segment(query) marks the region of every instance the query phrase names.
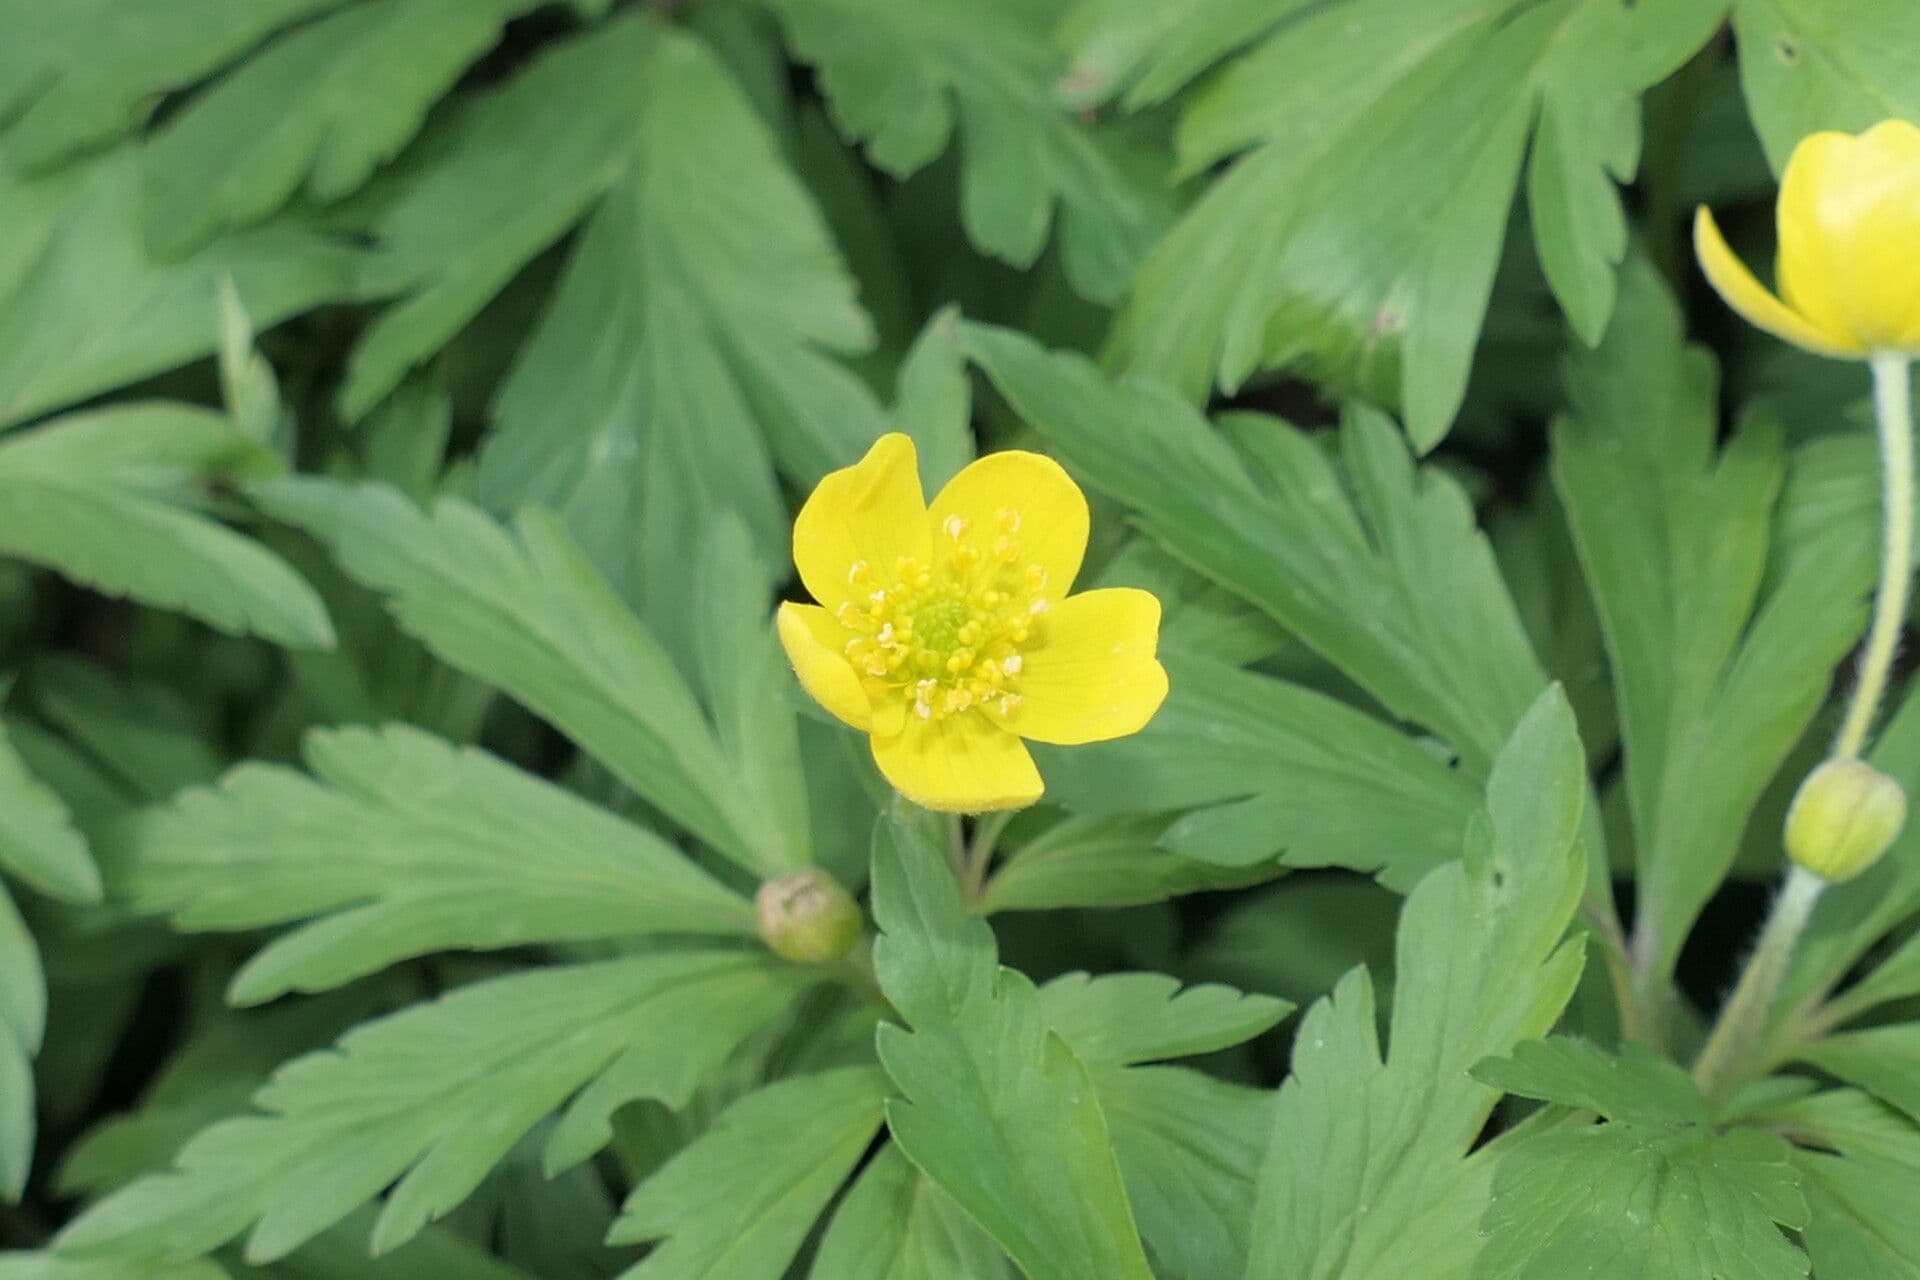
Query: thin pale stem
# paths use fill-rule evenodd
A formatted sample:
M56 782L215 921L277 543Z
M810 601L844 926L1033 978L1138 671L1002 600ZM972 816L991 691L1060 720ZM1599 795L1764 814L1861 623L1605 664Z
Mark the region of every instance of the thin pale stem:
M1887 686L1905 622L1910 588L1914 509L1913 440L1909 362L1905 355L1881 354L1871 359L1883 486L1883 533L1880 576L1868 636L1847 710L1832 753L1842 759L1858 758L1864 748Z
M1695 1064L1692 1075L1704 1094L1713 1100L1723 1098L1744 1081L1755 1049L1762 1043L1775 1000L1798 941L1827 881L1795 865L1789 872L1746 967Z

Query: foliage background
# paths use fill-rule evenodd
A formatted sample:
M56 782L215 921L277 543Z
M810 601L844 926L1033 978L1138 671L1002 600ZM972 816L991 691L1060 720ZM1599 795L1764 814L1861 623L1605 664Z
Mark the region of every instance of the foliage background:
M1920 113L1920 11L1884 0L714 0L639 5L599 0L0 0L0 637L8 679L0 773L0 1230L6 1280L304 1276L1003 1276L1330 1276L1549 1276L1630 1212L1655 1225L1620 1248L1617 1275L1898 1277L1920 1268L1910 1192L1920 1186L1920 953L1900 945L1920 898L1920 838L1821 907L1768 1068L1779 1073L1715 1114L1678 1079L1778 865L1779 812L1826 732L1826 697L1862 622L1877 509L1861 379L1743 332L1700 292L1683 234L1697 201L1763 247L1774 172L1801 135ZM1050 448L1099 496L1096 576L1162 594L1175 696L1146 735L1045 760L1051 803L1006 828L979 924L950 893L929 833L888 810L858 745L802 708L766 635L795 498L889 427L913 433L934 484L984 446ZM879 817L871 901L897 1034L849 987L775 963L751 942L753 882L813 862L860 887ZM1888 729L1881 766L1920 777L1920 710Z

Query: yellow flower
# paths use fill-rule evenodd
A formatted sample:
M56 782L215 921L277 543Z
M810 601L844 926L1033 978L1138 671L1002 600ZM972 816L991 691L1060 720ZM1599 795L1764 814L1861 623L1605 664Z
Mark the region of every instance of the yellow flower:
M777 617L780 639L804 688L833 715L870 735L874 758L891 785L924 808L966 813L1023 807L1039 799L1044 785L1022 738L1053 744L1080 744L1132 734L1147 724L1166 696L1167 678L1155 655L1161 609L1157 598L1145 591L1120 587L1067 595L1083 559L1090 526L1086 499L1060 466L1042 455L1014 450L990 455L965 467L926 505L912 440L898 433L883 436L858 464L826 476L800 511L794 527L794 563L817 605L782 604Z
M1695 248L1709 281L1731 307L1755 325L1811 352L1841 358L1864 358L1877 353L1920 355L1920 129L1903 120L1886 120L1856 137L1831 131L1813 134L1800 141L1785 168L1777 208L1779 294L1770 293L1731 252L1708 210L1700 208L1695 223Z

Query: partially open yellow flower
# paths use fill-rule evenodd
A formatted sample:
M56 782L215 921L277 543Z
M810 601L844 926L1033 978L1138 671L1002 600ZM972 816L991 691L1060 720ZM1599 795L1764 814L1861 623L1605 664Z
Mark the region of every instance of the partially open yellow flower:
M1122 587L1067 595L1080 566L1090 529L1087 500L1061 467L1043 455L1013 450L990 455L965 467L926 505L912 440L898 433L883 436L858 464L825 476L795 520L794 560L817 605L783 604L778 613L778 633L804 688L837 718L870 734L875 761L897 791L927 808L961 813L1016 808L1036 802L1044 785L1022 738L1054 744L1081 744L1132 734L1147 724L1167 694L1167 677L1155 657L1161 605L1149 592Z
M1707 208L1698 209L1694 245L1708 279L1728 304L1751 323L1809 351L1839 358L1863 358L1881 352L1920 355L1920 129L1903 120L1887 120L1856 136L1827 131L1810 135L1798 144L1786 165L1777 206L1779 295L1769 292L1731 252Z

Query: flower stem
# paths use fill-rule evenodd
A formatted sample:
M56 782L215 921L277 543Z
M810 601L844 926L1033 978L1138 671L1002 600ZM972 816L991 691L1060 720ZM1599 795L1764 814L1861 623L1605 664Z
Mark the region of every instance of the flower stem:
M1693 1078L1708 1098L1719 1100L1742 1082L1753 1051L1762 1041L1778 990L1785 976L1796 945L1827 881L1796 865L1789 872L1746 967L1693 1068Z
M1880 575L1871 623L1850 701L1832 752L1836 758L1858 758L1865 745L1890 675L1906 619L1910 584L1914 513L1913 434L1908 356L1882 353L1871 359L1883 485L1883 536Z

